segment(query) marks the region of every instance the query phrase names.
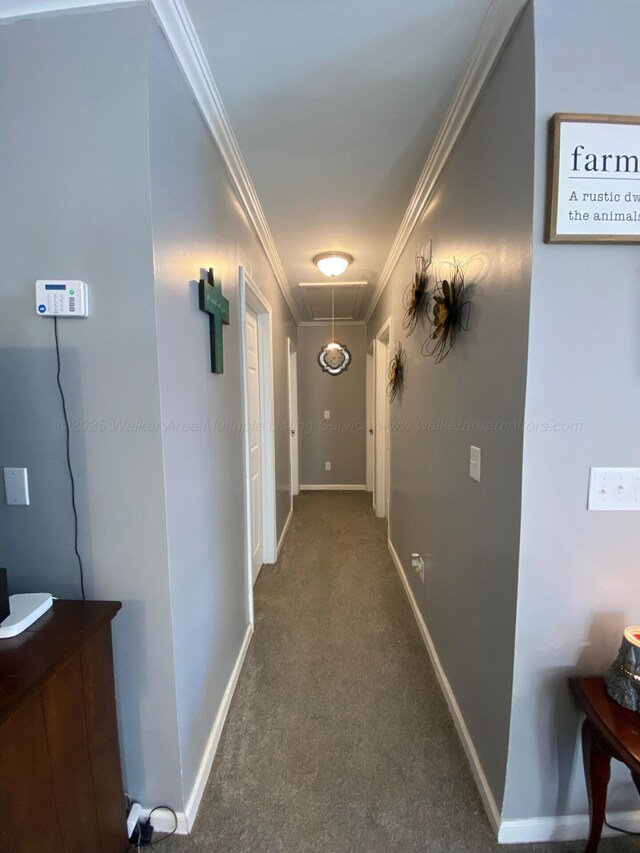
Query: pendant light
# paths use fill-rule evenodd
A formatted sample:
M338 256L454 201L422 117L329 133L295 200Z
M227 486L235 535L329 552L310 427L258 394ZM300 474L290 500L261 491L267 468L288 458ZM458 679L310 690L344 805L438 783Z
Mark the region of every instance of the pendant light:
M335 336L335 288L332 288L331 341L321 349L318 357L318 361L323 371L333 375L337 375L346 370L351 360L351 356L346 346L336 341Z

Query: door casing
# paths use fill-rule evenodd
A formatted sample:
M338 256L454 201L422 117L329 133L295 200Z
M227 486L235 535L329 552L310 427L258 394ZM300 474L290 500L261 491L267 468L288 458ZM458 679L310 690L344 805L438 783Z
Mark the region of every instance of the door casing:
M381 326L374 340L374 412L375 416L374 435L374 498L373 503L376 516L389 519L391 457L390 446L389 399L387 393L388 367L390 348L392 337L392 320L390 316Z
M297 354L296 347L292 339L288 337L288 372L290 449L291 511L293 507L293 497L299 494L300 489L299 478L299 466L298 405Z
M260 399L263 424L262 459L262 524L263 562L267 564L275 562L277 545L276 516L275 434L273 356L272 311L270 303L244 267L239 266L239 300L241 339L241 352L245 483L245 566L247 593L247 615L249 623L254 624L251 518L248 416L247 362L246 355L246 322L247 306L256 314L258 325L258 349L260 361Z

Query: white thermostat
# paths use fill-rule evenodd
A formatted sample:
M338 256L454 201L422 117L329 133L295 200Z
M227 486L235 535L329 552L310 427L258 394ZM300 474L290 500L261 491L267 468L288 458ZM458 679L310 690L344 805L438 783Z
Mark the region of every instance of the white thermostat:
M78 317L88 317L88 290L86 282L71 280L37 280L35 284L36 298L36 311L39 316Z

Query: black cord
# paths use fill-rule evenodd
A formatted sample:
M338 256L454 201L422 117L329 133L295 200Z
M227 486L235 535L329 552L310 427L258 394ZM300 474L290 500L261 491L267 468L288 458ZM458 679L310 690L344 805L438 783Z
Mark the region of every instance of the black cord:
M636 837L640 837L640 832L627 830L613 825L609 823L605 816L604 824L605 822L606 826L615 831L631 836Z
M148 815L144 820L144 824L139 825L144 826L151 823L151 818L154 812L162 810L169 811L173 815L175 823L174 829L160 838L147 841L141 841L133 842L132 847L133 850L154 849L156 844L160 844L176 834L178 827L178 818L174 809L169 806L163 805L152 808Z
M61 399L66 435L66 457L71 486L71 500L74 517L74 547L79 566L82 600L86 600L84 581L84 571L78 545L78 528L79 526L75 495L75 482L71 463L70 442L70 427L67 412L65 397L61 382L61 365L60 350L58 334L58 318L54 316L54 329L57 363L57 383Z
M159 844L167 840L176 834L178 826L178 818L176 813L170 806L156 806L149 813L149 821L152 815L155 811L164 810L171 812L174 818L175 824L174 829L160 838L151 842L151 848L153 849L156 844Z

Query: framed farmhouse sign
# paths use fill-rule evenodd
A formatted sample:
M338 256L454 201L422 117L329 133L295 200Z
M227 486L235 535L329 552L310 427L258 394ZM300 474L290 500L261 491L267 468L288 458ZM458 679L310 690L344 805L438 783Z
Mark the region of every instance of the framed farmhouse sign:
M640 242L640 117L559 113L554 115L551 121L547 217L545 241L567 243L629 243Z

